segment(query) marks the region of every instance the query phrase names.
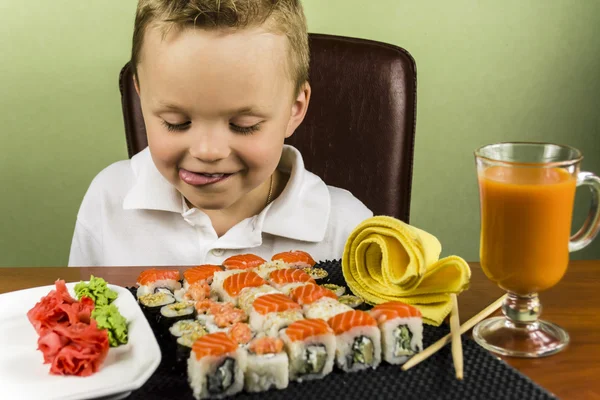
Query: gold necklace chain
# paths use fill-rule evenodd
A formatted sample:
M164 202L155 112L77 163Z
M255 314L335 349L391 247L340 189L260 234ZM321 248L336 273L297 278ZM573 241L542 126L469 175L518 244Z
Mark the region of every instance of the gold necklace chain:
M272 192L273 186L274 177L272 176L275 174L272 174L270 178L270 183L268 195L266 203L267 206L271 201Z

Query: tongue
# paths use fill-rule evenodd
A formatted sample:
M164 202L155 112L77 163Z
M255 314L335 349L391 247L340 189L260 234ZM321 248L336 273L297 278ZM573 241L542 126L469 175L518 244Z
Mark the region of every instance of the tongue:
M180 168L179 173L180 178L185 182L191 185L204 185L216 182L221 180L228 175L222 174L208 175L195 173Z

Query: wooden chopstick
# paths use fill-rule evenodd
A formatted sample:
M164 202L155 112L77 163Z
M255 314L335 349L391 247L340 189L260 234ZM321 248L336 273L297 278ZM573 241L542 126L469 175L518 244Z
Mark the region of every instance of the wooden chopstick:
M457 379L462 380L463 378L463 355L461 338L460 327L460 321L459 317L457 295L453 293L451 294L452 308L450 318L450 324L452 344L452 352L453 362Z
M451 341L451 334L448 334L430 346L420 353L414 356L402 366L402 370L406 371L416 365L430 357ZM461 326L459 331L461 335L469 330L479 322L487 317L500 308L507 295L505 294L470 319Z

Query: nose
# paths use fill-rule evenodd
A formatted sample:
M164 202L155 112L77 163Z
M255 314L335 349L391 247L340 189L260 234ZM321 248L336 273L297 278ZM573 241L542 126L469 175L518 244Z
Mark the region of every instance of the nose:
M195 158L207 163L214 162L227 158L231 152L227 136L224 132L220 132L218 128L201 128L193 134L192 143L190 144L189 151L190 155Z

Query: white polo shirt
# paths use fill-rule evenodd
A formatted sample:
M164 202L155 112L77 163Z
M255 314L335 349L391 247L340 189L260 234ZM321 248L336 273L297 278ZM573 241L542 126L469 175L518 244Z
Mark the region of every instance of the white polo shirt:
M352 230L363 220L372 216L372 212L348 191L327 185L317 176L305 169L301 154L293 147L285 145L278 168L291 176L282 194L258 214L240 222L219 238L216 233L208 216L197 208L189 209L183 197L159 172L153 163L148 147L130 160L116 162L99 173L92 182L84 198L78 213L68 266L153 266L219 264L228 256L244 253L254 253L268 260L275 253L293 250L305 250L317 260L341 259L345 242Z

